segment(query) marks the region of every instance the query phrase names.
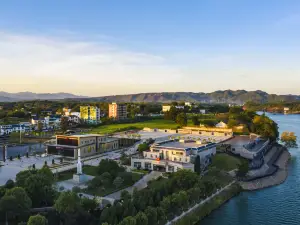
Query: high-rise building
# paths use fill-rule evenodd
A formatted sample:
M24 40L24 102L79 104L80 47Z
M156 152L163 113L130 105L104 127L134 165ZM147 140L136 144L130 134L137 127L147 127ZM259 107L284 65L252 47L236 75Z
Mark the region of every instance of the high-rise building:
M80 118L86 123L94 124L98 124L101 123L100 116L100 109L98 107L94 106L80 106Z
M126 119L127 117L127 106L124 104L118 104L114 102L111 104L109 104L109 116L110 118L114 118L115 120L119 120Z

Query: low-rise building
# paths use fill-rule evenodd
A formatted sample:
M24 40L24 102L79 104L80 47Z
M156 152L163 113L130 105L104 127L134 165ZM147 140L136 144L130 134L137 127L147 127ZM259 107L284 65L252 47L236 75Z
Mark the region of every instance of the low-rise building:
M178 133L193 134L197 135L210 136L210 137L217 136L222 136L227 137L229 138L233 136L233 131L231 128L227 128L207 127L183 127L183 129L177 129Z
M102 135L92 134L88 134L84 135L56 135L56 144L49 144L47 147L47 154L58 155L74 159L77 159L79 150L81 154L81 157L85 157L105 152L117 149L119 148L119 141L117 138L113 138Z
M80 117L85 123L92 124L97 124L101 123L100 116L100 108L99 108L95 106L80 106Z
M206 114L206 110L205 109L201 109L198 111L202 114Z
M152 170L156 170L168 172L175 172L181 169L186 169L194 171L194 163L198 155L200 158L200 166L203 168L207 166L210 162L212 156L216 154L216 143L210 143L204 144L199 141L184 139L181 140L169 140L156 143L151 146L149 151L145 151L142 156L135 156L131 158L131 164L132 168L136 168Z
M126 104L117 103L113 102L112 104L109 104L109 118L114 118L112 119L119 120L126 119L127 117L127 108Z
M72 116L76 116L80 118L80 112L71 112L70 115Z
M27 132L31 130L32 128L31 129L31 124L26 122L18 124L16 124L0 125L0 135L9 134L11 134L13 132Z
M170 111L170 110L172 106L170 105L163 105L162 110L163 112L167 112ZM177 109L182 110L184 109L184 106L173 106Z
M80 124L80 118L79 117L74 115L70 115L69 117L68 115L68 121L72 124L76 124L74 125L79 124Z
M284 107L284 114L288 114L288 113L290 110L290 108L286 107Z
M162 111L165 112L166 112L170 111L171 107L170 105L163 105L162 107Z
M218 123L218 125L217 123L215 127L220 128L227 128L228 127L227 124L222 121Z

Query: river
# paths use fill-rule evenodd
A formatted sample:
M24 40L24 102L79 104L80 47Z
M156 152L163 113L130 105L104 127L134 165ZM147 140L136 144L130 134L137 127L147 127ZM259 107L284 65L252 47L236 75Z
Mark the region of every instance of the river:
M296 149L289 149L292 156L289 166L289 175L286 181L281 185L257 191L249 192L244 192L234 198L204 219L198 224L205 225L300 225L300 148ZM285 131L294 131L298 137L298 146L300 146L300 115L284 115L278 114L276 115L268 114L269 117L278 123L280 132Z

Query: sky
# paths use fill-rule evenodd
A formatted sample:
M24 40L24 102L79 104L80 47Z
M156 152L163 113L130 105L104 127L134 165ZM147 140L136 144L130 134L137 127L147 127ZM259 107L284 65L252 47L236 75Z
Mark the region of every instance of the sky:
M96 96L152 92L173 92L177 91L196 92L210 92L229 89L262 90L270 93L283 94L300 94L300 0L191 0L187 1L179 0L62 0L10 0L0 2L0 91L13 92L28 91L42 93L65 92L88 96Z

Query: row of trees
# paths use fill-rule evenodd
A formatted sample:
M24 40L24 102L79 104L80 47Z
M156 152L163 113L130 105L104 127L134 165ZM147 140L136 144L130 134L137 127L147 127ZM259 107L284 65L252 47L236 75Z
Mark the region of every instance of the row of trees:
M161 178L160 180L150 182L147 188L139 191L135 190L132 195L125 191L121 195L121 200L114 203L114 205L107 207L101 212L100 221L103 224L112 224L127 225L131 224L142 225L147 225L164 224L169 220L173 219L177 215L181 214L185 210L209 196L224 185L224 182L217 178L220 174L217 176L208 175L201 178L197 173L185 170L182 170L170 175L168 179Z

